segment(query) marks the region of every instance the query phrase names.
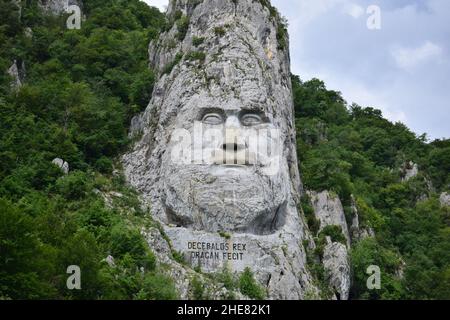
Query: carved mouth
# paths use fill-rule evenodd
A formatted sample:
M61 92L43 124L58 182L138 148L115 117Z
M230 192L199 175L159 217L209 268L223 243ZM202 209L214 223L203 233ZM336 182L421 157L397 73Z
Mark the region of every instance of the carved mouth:
M247 164L243 165L239 164L214 164L217 166L229 168L237 168L235 169L243 168L247 168L251 166L252 166L254 165Z
M237 151L238 152L230 151L216 150L214 154L213 161L214 164L217 165L235 167L246 167L255 165L257 163L257 159L256 155L252 152L246 152L245 150Z
M267 209L261 212L256 218L251 221L248 221L245 226L239 226L226 228L222 227L221 230L232 232L250 234L258 235L260 236L273 234L279 230L285 225L287 213L287 201L285 201L277 207L272 209ZM179 215L164 202L164 207L169 226L172 225L193 230L202 230L208 232L218 232L218 230L213 230L201 224L196 223L192 217L188 215ZM202 214L206 214L204 211Z

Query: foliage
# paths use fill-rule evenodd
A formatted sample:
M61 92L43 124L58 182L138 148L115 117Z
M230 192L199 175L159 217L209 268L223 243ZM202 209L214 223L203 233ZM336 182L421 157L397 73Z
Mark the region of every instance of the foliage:
M66 30L63 17L48 16L41 12L34 1L22 2L22 16L19 20L17 8L11 1L0 1L0 66L3 70L0 80L0 240L0 297L15 299L176 299L177 295L173 282L164 275L156 263L156 258L139 231L145 223L135 194L124 186L123 180L115 172L115 159L128 145L127 128L132 116L146 107L151 95L154 79L153 71L147 68L147 46L150 39L156 37L165 24L164 15L140 1L87 0L83 2L87 17L80 30ZM17 92L11 90L9 77L2 75L14 60L25 63L27 71L24 84ZM70 264L81 267L82 290L67 290L67 268ZM118 191L124 196L114 201L114 210L105 204L104 197L111 191ZM51 161L57 157L62 158L70 164L70 173L66 175ZM115 266L110 266L103 261L109 254L114 257ZM25 34L25 28L32 28L32 38Z
M84 0L86 18L80 30L66 30L64 17L47 16L39 9L36 1L22 1L22 15L12 1L0 1L0 143L0 299L174 299L178 297L173 281L167 277L139 231L152 221L140 207L137 195L125 186L115 159L129 146L127 131L131 118L148 105L156 76L153 70L148 69L147 48L149 41L176 24L179 42L185 39L189 25L189 18L176 11L169 23L161 12L137 0ZM377 236L353 244L351 255L354 278L351 296L356 299L450 299L450 221L448 208L441 208L438 198L441 192L450 190L450 143L448 139L427 142L426 135L417 136L401 123L390 123L376 108L347 105L339 92L329 90L318 78L303 83L298 76L292 76L296 122L299 163L305 188L318 191L327 190L335 192L348 209L354 196L363 228L373 228ZM247 268L237 279L226 269L216 279L232 292L238 287L242 293L254 299L264 299L265 293ZM325 236L331 236L334 241L345 241L339 228L326 228L317 235L320 226L305 196L300 203L309 227L318 238L318 251L323 247ZM276 21L279 49L287 47L286 23L268 0L258 0ZM326 285L326 275L318 257L308 252L311 271L325 297L330 297ZM70 264L82 267L83 291L71 291L66 288L67 268ZM382 272L382 290L369 291L365 284L368 265L378 265ZM11 88L11 77L5 72L14 63L27 66L23 86L16 91ZM421 174L408 181L401 181L400 168L408 161L418 163ZM70 163L70 173L66 175L51 162L56 156ZM205 61L206 55L201 50L185 54L186 61ZM168 74L184 57L179 52L161 73ZM193 281L194 297L204 298L201 283ZM104 261L109 254L115 258L113 267ZM205 39L193 38L194 47L200 46ZM184 262L180 254L173 251L173 259ZM122 197L113 197L112 191L120 192Z
M194 300L203 300L205 292L203 284L199 278L198 276L194 276L192 280L191 281L191 288L193 295Z
M205 38L203 37L198 37L194 36L192 40L192 42L193 46L197 47L204 43Z
M364 108L355 104L348 106L339 92L327 90L324 83L316 78L303 83L298 76L292 76L297 133L297 147L303 180L306 189L319 191L330 190L338 194L345 207L349 207L354 196L360 220L360 227L373 229L378 237L354 243L352 253L352 265L354 272L352 295L353 299L449 299L448 269L450 264L449 247L450 243L448 211L440 207L438 199L441 192L449 189L449 140L437 140L427 144L425 135L417 136L401 123L394 124L383 118L381 111L373 108ZM366 270L369 265L378 265L382 272L382 289L378 291L368 291L366 285ZM420 175L408 181L401 181L400 168L411 160L419 165ZM317 227L309 200L305 196L301 202L310 230L316 233ZM323 249L325 232L321 232L318 238L316 254L320 256ZM338 241L344 240L341 230L330 230L326 232ZM323 272L317 268L316 278L323 279ZM312 260L313 267L318 265Z
M257 300L261 300L265 298L265 294L264 290L257 282L254 278L253 275L252 271L248 268L246 268L239 278L239 288L242 294L243 294L253 299Z
M218 37L223 37L226 33L226 31L224 27L215 27L214 30L215 35L220 36Z
M206 55L204 52L200 51L192 51L188 53L187 52L185 59L188 61L198 61L202 62L205 60L206 56Z
M177 37L179 41L183 41L186 36L189 26L190 20L188 16L183 15L183 16L179 18L176 22L178 32Z

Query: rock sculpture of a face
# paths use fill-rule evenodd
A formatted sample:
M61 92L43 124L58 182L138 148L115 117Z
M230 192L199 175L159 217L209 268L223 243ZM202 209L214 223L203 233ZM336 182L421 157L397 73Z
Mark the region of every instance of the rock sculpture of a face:
M200 241L222 245L219 234L228 234L236 241L247 242L241 248L248 250L253 246L255 256L242 256L235 266L235 270L242 270L251 262L256 269L259 262L266 272L262 280L271 279L281 285L283 277L291 296L297 298L303 290L295 278L304 271L301 241L304 236L303 222L296 210L300 187L297 163L288 42L284 27L277 13L264 1L242 0L211 0L197 1L179 0L170 2L167 14L172 28L150 44L149 53L152 67L159 71L160 77L155 85L151 102L143 114L133 119L132 134L139 138L132 151L123 157L127 180L140 192L144 201L151 209L152 215L164 225L175 249L189 254L189 250L202 245ZM281 267L284 249L290 250L297 260ZM217 270L223 263L206 263L206 270ZM264 246L260 241L267 241L267 251L261 251ZM219 260L228 256L220 254L215 257ZM214 246L210 245L202 247L207 251ZM231 250L225 243L222 249ZM270 277L271 271L279 275Z
M173 28L150 47L153 65L163 74L156 86L143 130L146 135L139 146L146 149L145 160L139 163L140 168L128 167L129 175L135 175L133 171L146 168L151 171L143 174L153 178L137 185L153 204L154 197L159 201L160 220L177 226L212 232L237 232L259 234L271 234L284 225L287 205L296 179L295 158L289 64L287 49L280 46L280 23L270 14L269 9L251 1L241 1L236 4L232 1L208 0L195 5L171 2L168 14L170 19L175 20ZM168 48L184 37L176 48ZM175 66L174 60L179 60Z

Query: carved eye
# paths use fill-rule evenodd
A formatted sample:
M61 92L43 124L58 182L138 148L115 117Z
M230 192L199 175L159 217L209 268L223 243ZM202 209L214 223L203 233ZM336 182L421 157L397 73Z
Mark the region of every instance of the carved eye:
M223 119L221 115L216 113L208 113L210 114L206 114L203 118L202 121L204 124L213 125L218 125L222 123L223 123Z
M242 116L241 121L244 126L254 126L263 123L263 120L261 116L257 114L246 114Z

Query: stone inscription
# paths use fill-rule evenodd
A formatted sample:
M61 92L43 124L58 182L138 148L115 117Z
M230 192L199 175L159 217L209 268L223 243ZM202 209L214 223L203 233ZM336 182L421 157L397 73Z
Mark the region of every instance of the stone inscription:
M243 257L247 249L247 245L243 243L229 243L225 242L221 243L200 242L196 241L188 241L187 244L187 249L188 253L192 259L219 260L232 261L243 260Z

